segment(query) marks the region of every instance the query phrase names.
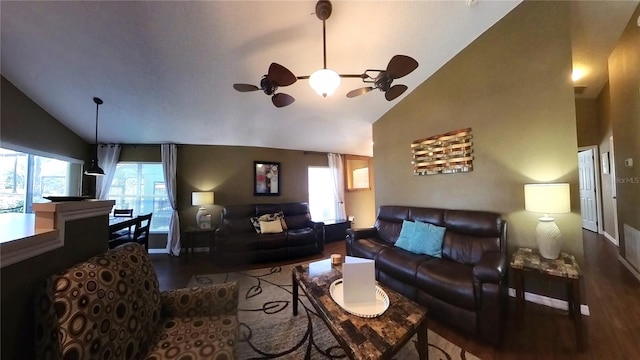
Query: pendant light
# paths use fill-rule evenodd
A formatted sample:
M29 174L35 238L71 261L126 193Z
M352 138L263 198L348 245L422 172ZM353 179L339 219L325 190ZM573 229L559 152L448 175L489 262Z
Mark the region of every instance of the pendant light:
M96 105L96 115L95 138L95 143L91 160L90 167L85 171L85 175L98 176L104 176L104 171L99 167L97 154L98 142L98 113L99 105L103 104L103 102L100 98L94 97L93 100Z

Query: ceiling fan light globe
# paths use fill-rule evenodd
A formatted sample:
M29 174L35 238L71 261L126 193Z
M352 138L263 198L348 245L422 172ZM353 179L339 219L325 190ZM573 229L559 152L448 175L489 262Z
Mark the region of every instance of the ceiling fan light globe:
M311 74L309 78L309 83L311 87L315 92L324 97L332 95L340 85L341 81L340 77L335 71L328 69L320 69Z

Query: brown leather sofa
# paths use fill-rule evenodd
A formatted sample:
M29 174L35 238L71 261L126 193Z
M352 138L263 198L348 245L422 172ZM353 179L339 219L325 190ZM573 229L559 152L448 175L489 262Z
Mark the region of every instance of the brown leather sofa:
M219 260L230 264L237 264L274 261L305 256L322 252L324 248L324 224L320 222L312 222L307 202L299 203L265 204L237 205L225 206L221 215L221 225L216 231L216 253ZM274 233L257 233L250 219L267 214L274 214L283 212L286 228L282 232Z
M407 297L428 307L431 316L498 346L502 338L507 307L506 223L499 214L489 212L410 207L406 206L381 206L373 228L347 230L346 246L347 255L375 260L376 276L377 280ZM402 228L403 220L418 221L446 228L442 248L442 258L413 253L394 246Z

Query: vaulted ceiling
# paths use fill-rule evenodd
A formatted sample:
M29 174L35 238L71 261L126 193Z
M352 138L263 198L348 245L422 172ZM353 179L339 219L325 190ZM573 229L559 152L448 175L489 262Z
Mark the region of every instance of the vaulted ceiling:
M383 93L375 90L355 98L346 98L346 92L367 85L357 78L342 79L342 84L333 96L323 98L314 93L305 79L279 89L297 99L291 106L274 108L269 97L260 91L241 93L232 88L233 83L258 84L272 62L280 63L298 76L308 75L323 66L322 23L315 15L315 1L1 1L1 73L39 105L88 142L94 142L95 112L94 95L105 100L100 109L99 142L136 144L170 142L186 144L240 145L367 155L372 155L371 124L438 69L517 5L520 1L463 1L333 1L333 14L326 22L327 67L343 74L359 74L368 69L384 69L394 54L407 54L418 61L419 68L393 83L406 84L410 89L393 102L386 101ZM574 65L587 68L582 83L587 88L581 96L595 97L606 81L606 59L638 3L634 0L614 2L596 1L572 2L572 17Z

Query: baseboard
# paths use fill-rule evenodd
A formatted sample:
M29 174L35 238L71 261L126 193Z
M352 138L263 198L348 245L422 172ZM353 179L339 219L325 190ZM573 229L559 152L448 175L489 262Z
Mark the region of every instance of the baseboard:
M632 275L638 279L640 282L640 273L623 257L619 254L618 257L619 261L630 271Z
M608 239L610 241L616 246L619 246L619 244L617 240L612 236L605 231L603 233L604 237Z
M533 293L525 292L524 295L525 300L530 302L558 309L568 311L568 302L564 300L557 299ZM588 305L584 304L580 304L581 314L586 316L590 316L590 311ZM514 288L509 288L509 296L515 297L516 293Z

